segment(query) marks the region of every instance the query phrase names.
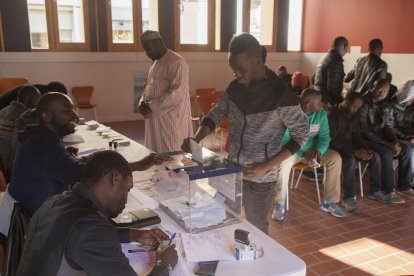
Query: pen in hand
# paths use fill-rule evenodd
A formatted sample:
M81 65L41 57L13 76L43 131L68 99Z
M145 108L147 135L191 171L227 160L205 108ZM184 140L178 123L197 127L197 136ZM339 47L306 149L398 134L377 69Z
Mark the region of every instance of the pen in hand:
M171 245L172 242L175 238L176 237L176 233L173 233L173 235L171 237L168 245Z
M147 250L139 248L135 248L137 249L129 249L128 252L129 253L145 252L147 252Z

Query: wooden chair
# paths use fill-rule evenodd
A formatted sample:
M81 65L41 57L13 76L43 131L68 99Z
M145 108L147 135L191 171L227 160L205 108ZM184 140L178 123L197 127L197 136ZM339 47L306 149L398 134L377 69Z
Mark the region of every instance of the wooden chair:
M94 115L94 120L98 120L97 114L96 105L91 103L90 101L94 90L93 86L80 86L78 87L72 87L72 88L71 92L76 102L75 108L76 106L78 113L80 108L81 109L93 109Z
M218 127L216 128L213 140L213 149L215 146L217 134L218 132L220 135L220 154L223 155L223 136L228 133L229 129L229 120L228 116L226 116Z
M217 96L212 94L213 95L198 95L197 97L198 103L203 113L203 116L206 116L210 110L214 105L217 101Z
M293 189L293 185L294 180L295 176L295 171L298 170L300 171L299 175L296 182L294 186L294 189L297 189L299 182L304 170L311 167L306 163L296 163L292 168L292 175L290 181L291 183L290 188ZM314 173L315 177L318 200L319 205L321 205L321 200L319 186L319 181L317 172L317 168L313 168ZM324 171L323 179L322 181L322 185L324 185L326 180L326 167L323 167ZM287 189L287 194L286 198L287 204L286 202L287 208L286 208L288 211L289 207L289 203L288 190L290 189Z
M191 119L192 121L194 132L197 129L201 122L202 116L202 114L197 114L197 112L195 112L196 107L195 105L197 104L197 100L196 96L190 96Z
M18 86L24 85L28 83L28 79L26 78L0 78L0 94L2 94Z
M200 88L196 89L196 94L197 96L206 95L211 95L215 92L215 88Z
M1 275L7 276L16 275L17 270L20 259L23 251L25 239L29 224L31 218L29 212L23 207L21 203L16 202L13 210L11 215L9 232L8 233L8 237L5 256Z

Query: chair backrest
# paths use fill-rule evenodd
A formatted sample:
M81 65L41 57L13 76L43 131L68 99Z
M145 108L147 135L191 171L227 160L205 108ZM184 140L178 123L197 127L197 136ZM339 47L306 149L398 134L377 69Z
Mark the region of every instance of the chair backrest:
M87 107L91 107L91 102L90 102L94 88L93 86L80 86L78 87L72 87L72 89L71 91L74 98L77 104L80 108L84 107L89 108Z
M0 94L2 94L18 86L24 85L28 83L28 79L26 78L0 78Z
M207 114L217 101L217 96L215 95L198 95L197 98L199 105L202 111L204 116L207 115Z
M200 116L200 107L198 105L198 101L196 96L190 96L190 98L191 112L192 116Z
M1 276L12 276L16 275L17 270L21 256L23 251L25 238L28 228L30 221L30 215L27 210L25 210L21 203L16 202L12 213L10 221L10 225L6 250L3 266L2 272Z
M218 98L224 94L224 91L214 91L214 93L212 93L218 97Z
M215 88L200 88L196 89L196 94L197 96L206 95L211 95L215 92Z

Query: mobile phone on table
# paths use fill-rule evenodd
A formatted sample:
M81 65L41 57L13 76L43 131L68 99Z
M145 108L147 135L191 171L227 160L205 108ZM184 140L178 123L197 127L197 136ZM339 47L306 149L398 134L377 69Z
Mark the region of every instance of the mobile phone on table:
M216 271L217 267L219 261L207 261L205 262L201 262L197 263L197 264L194 271L195 275L212 276L214 276Z

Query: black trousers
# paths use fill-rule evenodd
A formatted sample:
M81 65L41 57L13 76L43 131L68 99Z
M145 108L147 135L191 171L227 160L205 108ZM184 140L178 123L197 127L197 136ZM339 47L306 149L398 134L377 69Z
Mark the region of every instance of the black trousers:
M268 214L270 211L272 204L273 191L275 190L276 182L259 183L246 180L243 180L243 205L247 220L261 230L267 234L268 232Z
M369 141L365 141L369 148L375 151L379 154L381 162L381 166L382 188L385 194L393 193L394 187L394 175L393 162L394 158L392 150L388 147L382 144L377 143ZM406 190L411 188L413 179L412 164L412 150L410 145L406 141L398 140L401 146L401 150L400 154L396 157L399 163L398 168L398 186L397 184L399 190Z
M353 198L355 195L355 172L356 166L358 161L352 152L347 150L341 149L343 150L336 150L340 155L342 159L343 191L344 189L343 199ZM368 161L363 161L368 163L369 167L371 171L369 194L379 191L381 188L381 160L379 154L374 153L373 157Z

